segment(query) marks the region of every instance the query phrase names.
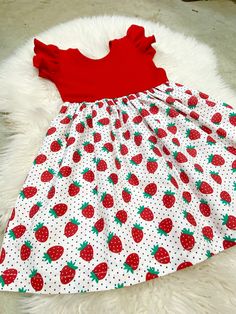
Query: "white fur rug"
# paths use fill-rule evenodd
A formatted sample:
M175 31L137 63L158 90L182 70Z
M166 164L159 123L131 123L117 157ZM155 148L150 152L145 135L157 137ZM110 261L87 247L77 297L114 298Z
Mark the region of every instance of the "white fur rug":
M55 295L38 295L0 292L0 313L30 313L37 314L46 312L51 314L68 313L111 313L115 314L132 313L172 313L176 314L213 313L235 313L236 301L236 246L215 256L200 264L166 276L140 284L116 290L83 294ZM51 120L57 112L61 102L60 96L53 83L37 76L37 69L32 66L33 48L33 37L0 65L0 111L10 113L2 118L3 135L7 137L6 145L1 150L0 168L1 216L1 232L3 233L9 214L29 168L40 146L42 140ZM211 48L198 42L194 39L172 31L164 26L133 17L117 16L104 16L83 17L57 26L45 32L34 36L46 43L53 43L64 49L76 47L80 49L82 53L92 58L100 58L108 53L108 40L123 36L130 24L134 23L145 26L146 36L154 34L157 40L152 46L158 50L153 60L157 65L165 69L169 78L178 82L200 90L217 98L222 99L233 106L236 104L236 95L227 85L217 73L217 60Z

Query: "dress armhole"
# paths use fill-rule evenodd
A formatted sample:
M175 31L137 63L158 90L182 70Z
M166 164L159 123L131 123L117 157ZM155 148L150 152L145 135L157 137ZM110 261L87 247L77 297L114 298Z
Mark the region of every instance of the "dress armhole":
M57 80L59 65L59 49L56 45L50 44L46 44L40 41L36 38L34 38L34 50L35 54L33 57L33 66L34 66L39 69L38 70L38 76L48 79L55 83Z
M150 36L145 37L145 30L143 26L133 24L128 28L126 36L133 42L138 49L146 55L150 56L150 58L153 58L156 52L155 48L153 46L152 48L152 43L156 42L156 39L154 34Z

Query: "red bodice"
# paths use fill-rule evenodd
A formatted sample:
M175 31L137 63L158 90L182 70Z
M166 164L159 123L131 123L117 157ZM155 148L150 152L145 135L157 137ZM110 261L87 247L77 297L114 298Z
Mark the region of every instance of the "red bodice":
M144 27L132 23L127 30L126 35L118 39L109 40L109 51L107 55L99 59L91 59L82 54L78 48L61 49L52 44L45 44L34 37L34 48L33 65L39 69L38 76L51 80L56 86L63 101L73 102L92 101L98 100L104 98L115 98L142 91L161 84L168 81L165 70L156 66L153 60L156 50L150 45L156 41L154 34L145 38Z

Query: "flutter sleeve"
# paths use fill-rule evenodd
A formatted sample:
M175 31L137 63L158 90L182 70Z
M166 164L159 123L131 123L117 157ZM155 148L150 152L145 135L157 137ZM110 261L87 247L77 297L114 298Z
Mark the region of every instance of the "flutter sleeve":
M152 45L152 43L156 42L156 39L154 35L153 35L146 37L145 36L145 30L143 26L133 24L128 28L127 32L127 36L134 44L140 51L149 56L152 58L155 55L156 51Z
M38 74L39 76L50 80L54 82L56 81L58 75L59 63L59 49L56 45L50 44L46 44L42 42L35 38L34 39L34 50L35 54L33 57L33 65L39 70Z

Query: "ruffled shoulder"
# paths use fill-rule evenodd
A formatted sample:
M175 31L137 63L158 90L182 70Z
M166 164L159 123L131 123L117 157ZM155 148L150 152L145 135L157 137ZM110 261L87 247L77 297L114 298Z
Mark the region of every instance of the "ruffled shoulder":
M136 46L139 49L146 54L151 56L152 57L155 55L156 51L152 46L151 44L157 41L156 40L156 39L154 35L153 35L146 37L145 36L145 30L143 26L133 24L128 28L127 32L127 36Z
M34 50L35 54L33 57L33 65L39 69L39 76L55 81L59 65L59 50L60 50L57 46L52 44L48 44L48 45L42 42L35 38L34 39Z

